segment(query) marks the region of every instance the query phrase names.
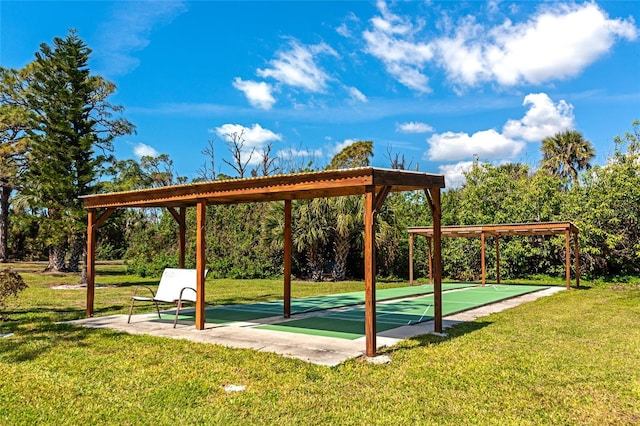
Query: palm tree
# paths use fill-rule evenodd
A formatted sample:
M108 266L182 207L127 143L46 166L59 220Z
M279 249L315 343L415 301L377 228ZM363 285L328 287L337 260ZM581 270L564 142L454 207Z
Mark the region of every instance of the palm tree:
M541 149L543 156L540 167L550 173L565 178L570 176L574 184L578 185L578 171L591 168L590 161L595 157L595 151L590 141L586 140L580 132L573 130L565 130L543 140Z
M335 281L343 281L346 277L346 270L347 258L351 248L351 239L355 232L359 230L363 227L363 222L364 208L362 196L357 195L333 198L329 200L332 212L334 216L334 263L332 276Z
M309 200L302 200L296 204L294 226L292 241L296 249L300 252L304 251L307 259L307 266L310 276L313 281L321 281L323 274L322 249L329 239L332 231L329 219L329 205L326 199L320 198Z

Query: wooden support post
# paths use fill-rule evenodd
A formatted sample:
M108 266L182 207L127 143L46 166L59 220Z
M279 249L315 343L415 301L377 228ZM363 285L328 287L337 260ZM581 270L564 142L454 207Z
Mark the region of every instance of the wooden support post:
M484 232L482 232L481 235L481 263L482 285L483 287L486 283L486 272L485 245L485 241L486 237Z
M413 286L414 274L413 268L414 264L413 259L414 237L414 234L409 234L409 284Z
M285 318L289 318L291 314L291 277L292 255L292 229L291 224L292 200L285 200L284 203L284 287L283 291L284 295L283 308L283 314Z
M427 253L428 263L429 279L429 283L432 284L434 283L433 276L433 269L432 246L432 238L428 237L427 238Z
M206 200L198 200L196 208L197 208L196 244L196 269L197 277L196 290L195 323L196 329L201 330L205 329L205 271L206 267L205 244L206 214Z
M86 312L86 316L89 317L93 316L94 310L95 284L95 264L96 242L96 229L116 210L112 208L107 208L99 217L97 214L96 209L88 209L88 216L87 239L87 289Z
M365 195L364 232L364 260L365 292L365 323L366 345L366 355L372 357L376 355L376 305L375 286L376 282L375 247L375 187L367 185Z
M186 207L180 207L179 211L179 215L181 219L179 223L179 238L178 242L179 250L179 268L185 268L186 244Z
M496 276L497 284L500 284L500 262L499 241L499 235L495 234L496 252Z
M579 288L580 284L580 269L579 250L579 246L578 233L574 233L574 247L575 265L576 287L577 288Z
M87 239L87 284L86 307L86 316L89 317L93 316L94 310L95 275L95 262L96 240L95 224L96 210L94 209L88 209L88 216Z
M571 265L570 250L570 231L567 230L565 233L565 249L566 283L566 289L569 290L570 288L571 279L570 272Z
M442 317L442 268L441 245L441 213L440 188L430 188L432 213L433 219L433 270L434 300L434 331L440 334L443 330Z

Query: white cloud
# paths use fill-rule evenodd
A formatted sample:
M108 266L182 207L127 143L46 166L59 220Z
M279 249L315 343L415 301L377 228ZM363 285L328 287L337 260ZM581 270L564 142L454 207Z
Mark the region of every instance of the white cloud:
M370 27L362 33L365 44L365 51L383 62L388 73L402 84L419 93L430 92L429 79L425 69L429 64L442 67L457 91L465 87L494 82L507 87L525 84L538 84L577 76L587 67L609 52L618 39L635 40L640 32L631 17L626 19L611 19L604 10L594 2L580 3L554 2L542 5L537 12L523 22L513 22L508 19L498 25L479 23L473 16L467 15L454 22L446 14L432 27L444 29L445 36L431 37L424 32L425 24L418 18L393 14L384 1L377 1L378 15L369 20ZM496 15L500 6L499 1L492 1L486 4L486 14Z
M401 123L396 124L396 132L403 133L428 133L434 131L433 127L425 123L419 122L407 122Z
M572 105L563 100L559 101L556 105L545 93L540 93L536 94L529 94L524 98L523 105L532 105L523 118L519 120L508 120L503 129L503 133L506 137L523 139L530 142L538 142L561 131L574 128L575 125Z
M159 1L136 1L116 2L113 16L101 26L98 32L100 38L98 42L99 48L95 50L96 58L102 66L102 72L109 75L124 75L133 71L139 65L140 61L133 53L144 50L151 42L151 34L156 27L172 22L179 15L187 11L187 7L185 1Z
M361 91L354 87L350 87L348 88L349 94L352 100L357 101L362 103L366 103L368 100L367 98Z
M437 48L438 62L446 69L450 80L456 84L472 86L482 82L493 81L505 86L521 84L536 84L577 76L588 66L607 53L618 38L633 40L637 38L638 31L633 20L609 19L606 13L595 3L574 4L570 3L554 3L548 5L526 22L515 24L509 20L498 26L486 27L476 23L472 18L466 18L457 24L454 36L440 38L433 43Z
M272 94L272 87L265 82L247 81L243 80L239 77L236 77L233 82L233 86L244 93L247 99L252 106L265 110L270 110L276 101Z
M465 173L469 171L473 166L473 161L464 161L455 164L445 165L439 166L439 172L445 176L445 184L446 188L457 188L461 186L465 183L466 179Z
M327 87L327 81L331 79L326 72L316 64L315 60L319 55L324 54L334 56L338 56L336 52L326 43L322 43L315 45L304 46L293 39L290 43L290 49L277 52L276 57L270 61L271 68L256 70L257 75L264 78L272 78L284 84L295 87L301 88L308 91L320 93L325 91Z
M414 41L414 34L420 30L420 26L416 27L409 20L393 14L388 9L385 2L379 1L377 6L381 16L376 16L370 20L372 28L363 32L363 36L366 43L365 51L379 59L385 64L387 71L402 84L411 89L423 93L429 92L429 78L421 71L425 64L433 58L433 50L430 44Z
M250 164L256 164L260 162L260 157L259 153L268 143L282 140L282 136L262 127L256 123L251 127L247 127L237 124L225 124L214 129L215 133L221 137L226 142L231 143L235 140L242 143L241 154L242 161L246 161L254 150L259 152L251 156Z
M427 153L430 160L437 161L455 161L472 157L476 155L484 159L513 158L523 150L525 143L508 138L492 129L480 131L473 134L448 132L433 135L428 139L429 149Z
M506 122L501 133L493 129L480 131L473 134L449 132L433 135L427 140L429 147L426 155L430 160L439 161L455 161L470 158L476 155L482 159L499 159L512 158L519 154L525 147L525 142L539 142L543 139L564 130L574 128L573 106L562 99L555 105L546 93L528 94L524 99L523 105L531 105L523 118L517 120L511 119Z
M140 158L144 156L158 157L159 153L159 152L151 146L143 143L137 143L133 148L134 155Z

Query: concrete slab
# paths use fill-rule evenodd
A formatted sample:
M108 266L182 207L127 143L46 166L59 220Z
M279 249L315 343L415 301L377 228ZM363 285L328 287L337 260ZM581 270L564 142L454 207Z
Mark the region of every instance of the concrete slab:
M132 317L131 323L127 323L127 315L114 315L82 319L68 322L74 324L90 328L103 328L121 331L132 334L140 334L188 340L201 343L217 344L228 347L254 350L274 353L325 366L336 366L348 359L364 356L365 350L365 337L352 340L261 329L254 326L281 321L282 317L263 318L254 322L240 322L224 324L207 323L204 330L195 330L193 323L179 322L175 330L171 320L159 320L156 314L141 314ZM464 321L469 321L525 303L564 290L562 286L547 289L449 316L443 318L443 327L447 328ZM378 333L376 338L377 348L394 346L402 340L434 332L433 321L404 326Z

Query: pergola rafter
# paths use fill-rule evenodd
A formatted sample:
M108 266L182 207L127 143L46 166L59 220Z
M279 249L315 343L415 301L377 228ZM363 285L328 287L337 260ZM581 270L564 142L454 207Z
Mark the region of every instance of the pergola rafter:
M413 283L413 247L415 236L418 235L427 238L427 256L431 260L431 241L436 239L436 235L445 238L470 238L479 237L481 241L481 253L482 285L486 284L486 262L485 258L486 244L486 235L495 238L496 250L496 273L497 283L500 283L500 268L499 237L505 236L565 235L566 288L570 290L571 278L571 252L570 239L573 234L574 246L576 287L579 287L579 249L578 240L579 230L572 222L537 222L530 223L505 224L445 226L441 227L440 232L434 231L434 227L409 227L409 253L410 261L409 268L410 282ZM430 281L432 278L432 264L429 260L429 271Z
M392 192L422 190L427 194L434 224L433 274L435 305L435 331L442 332L441 281L441 264L439 232L441 211L440 204L440 191L445 185L443 175L366 167L362 168L207 182L116 193L93 195L82 197L88 216L87 316L92 316L94 311L96 228L117 208L167 208L179 225L179 246L181 268L184 264L186 219L186 207L196 207L196 264L197 274L196 329L205 329L205 274L206 263L205 252L206 206L210 204L233 204L253 202L284 201L284 253L283 316L290 317L292 241L291 212L292 200L357 195L365 195L364 234L366 356L376 356L375 275L375 227L376 215L381 209L388 194ZM106 209L102 215L98 215L98 209Z

